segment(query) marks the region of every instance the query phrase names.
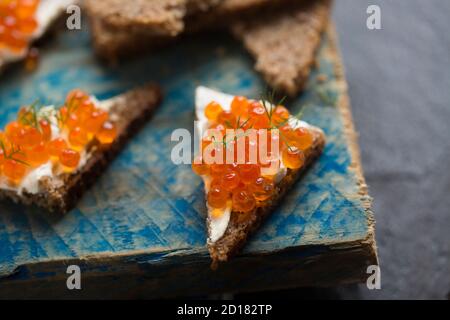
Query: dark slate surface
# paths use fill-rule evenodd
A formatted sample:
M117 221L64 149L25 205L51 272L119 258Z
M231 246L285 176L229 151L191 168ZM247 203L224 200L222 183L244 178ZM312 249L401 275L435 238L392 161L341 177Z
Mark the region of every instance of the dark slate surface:
M376 235L381 267L381 290L369 291L365 285L330 289L293 290L259 295L280 298L381 299L450 299L450 89L450 0L397 0L393 1L365 0L336 0L334 11L334 19L337 26L347 77L355 124L360 134L360 145L363 165L370 193L374 198L374 211L377 222ZM366 26L366 9L371 3L381 7L382 30L369 31Z
M382 290L370 293L364 286L337 291L337 296L344 298L430 298L445 299L450 291L450 76L450 2L445 0L421 1L417 0L376 1L338 0L335 4L334 15L338 30L356 126L360 134L360 144L365 175L374 199L374 210L377 222L376 234L382 271ZM382 30L371 31L366 28L366 9L369 4L377 4L381 7Z

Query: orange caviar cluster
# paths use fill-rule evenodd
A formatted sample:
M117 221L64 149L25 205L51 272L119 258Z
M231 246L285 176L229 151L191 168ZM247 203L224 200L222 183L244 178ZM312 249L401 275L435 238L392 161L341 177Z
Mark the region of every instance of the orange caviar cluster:
M313 140L313 134L305 127L292 127L289 120L291 116L288 110L283 106L268 106L264 103L236 95L232 101L229 111L224 110L220 104L212 100L206 107L204 113L209 122L209 129L203 137L201 142L202 154L196 157L191 167L196 174L209 177L209 185L207 197L207 204L214 209L224 209L231 200L233 211L245 213L253 210L260 203L269 199L275 192L275 177L282 165L289 169L299 169L304 165L305 159L304 151L311 147ZM264 134L268 136L264 143L267 143L266 156L262 157L257 151L259 156L252 160L250 154L252 149L258 150ZM205 158L205 151L213 153L220 152L223 157L223 163L206 163ZM230 139L226 138L228 133L227 129L241 129L247 132L252 128L256 135L235 135ZM244 139L245 153L244 161L237 159L239 139ZM231 162L225 157L228 148L234 148L234 157ZM276 150L274 143L278 144Z
M79 89L75 89L69 93L63 106L49 115L39 112L35 105L21 108L16 119L6 125L4 131L0 131L0 178L6 178L8 182L14 185L19 184L30 171L51 161L52 165L60 167L66 172L74 171L78 166L81 158L81 152L92 142L104 145L108 145L114 141L117 135L116 125L109 120L109 115L106 111L99 109L88 95Z
M27 48L32 35L36 30L38 26L35 16L40 0L0 0L0 50L5 48L16 53L21 53Z

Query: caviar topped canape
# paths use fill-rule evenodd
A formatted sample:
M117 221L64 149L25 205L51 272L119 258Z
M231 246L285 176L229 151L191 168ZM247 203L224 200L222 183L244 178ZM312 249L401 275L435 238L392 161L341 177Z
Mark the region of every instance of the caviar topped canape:
M19 111L16 119L8 123L0 134L0 188L36 189L36 186L30 188L31 179L27 179L27 176L33 177L45 175L56 175L62 172L74 172L85 160L87 150L94 145L106 145L113 142L117 133L116 126L111 120L107 110L102 109L96 100L81 90L75 89L69 93L63 106L56 108L52 106L40 107L36 104L22 107Z
M208 247L214 261L224 260L240 246L250 232L270 210L304 170L321 152L324 142L323 132L292 115L285 106L264 100L256 100L241 96L231 96L200 86L196 93L196 106L197 126L200 136L199 151L192 164L193 171L202 177L205 185L205 195L208 212Z
M0 3L0 50L8 50L14 53L21 53L26 49L33 34L38 27L38 23L36 19L36 12L39 4L39 0L2 0Z
M75 89L69 93L60 107L48 106L41 107L36 104L20 108L17 116L0 131L0 199L7 198L26 205L33 204L50 212L65 213L74 207L80 198L96 180L137 130L145 124L162 99L162 93L156 84L148 84L106 100L99 101L81 90Z
M30 70L35 68L37 62L38 52L36 49L30 49L33 42L42 36L59 15L65 12L68 6L76 2L76 0L0 0L0 69L8 63L27 58L26 68Z

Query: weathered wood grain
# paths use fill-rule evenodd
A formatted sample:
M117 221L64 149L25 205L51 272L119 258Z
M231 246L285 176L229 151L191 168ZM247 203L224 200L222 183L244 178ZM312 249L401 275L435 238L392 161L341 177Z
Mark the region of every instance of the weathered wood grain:
M206 214L201 180L192 173L189 165L176 166L170 161L171 133L175 128L186 128L193 131L193 95L195 86L200 84L215 87L225 92L257 96L264 90L265 85L252 68L252 62L240 46L229 37L193 38L178 44L175 50L169 48L151 57L130 61L120 69L110 70L98 65L93 57L86 32L68 33L59 37L56 44L44 51L40 69L27 77L19 71L0 80L0 125L11 119L20 105L32 101L38 96L45 102L59 102L74 85L90 91L104 99L142 83L155 80L161 83L166 94L166 100L142 132L131 142L92 189L83 198L76 209L62 217L48 215L35 208L26 208L7 202L0 203L0 297L112 298L123 297L155 297L273 289L300 286L324 286L364 281L367 266L377 263L373 215L370 208L371 201L363 178L342 66L336 46L334 31L331 27L324 36L323 43L317 57L317 69L311 75L305 93L287 104L294 113L303 107L305 120L324 129L327 136L327 144L322 156L288 195L282 204L252 239L242 254L214 272L209 269L204 220ZM66 266L77 263L82 268L82 292L75 292L66 290Z

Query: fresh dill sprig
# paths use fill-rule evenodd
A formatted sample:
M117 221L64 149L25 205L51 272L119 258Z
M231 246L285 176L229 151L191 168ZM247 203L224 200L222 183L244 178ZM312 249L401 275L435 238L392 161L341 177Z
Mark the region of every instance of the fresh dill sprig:
M20 148L16 149L14 145L15 144L11 144L11 150L9 154L8 154L4 144L3 140L0 140L0 146L3 152L4 158L7 159L12 160L16 162L20 163L26 166L30 166L29 164L24 161L20 160L21 159L14 158L14 156L20 154L20 155L24 155L23 151L20 150Z
M24 107L24 112L21 113L19 117L18 122L23 125L33 127L40 131L42 131L42 129L40 125L40 120L46 120L47 122L51 122L50 121L48 116L43 114L39 114L41 109L42 109L43 105L39 100L35 100L30 106Z

